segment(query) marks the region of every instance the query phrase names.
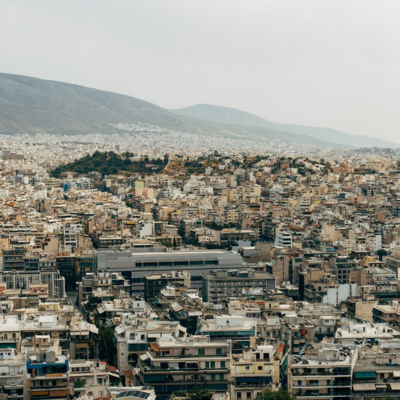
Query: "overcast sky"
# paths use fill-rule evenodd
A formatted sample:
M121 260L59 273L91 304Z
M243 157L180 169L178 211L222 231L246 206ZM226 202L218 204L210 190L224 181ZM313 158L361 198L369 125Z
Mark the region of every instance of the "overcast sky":
M200 103L216 104L248 111L275 122L331 127L353 134L364 134L400 142L400 1L352 0L242 0L75 0L2 0L0 16L0 71L62 81L127 94L167 108L178 108Z

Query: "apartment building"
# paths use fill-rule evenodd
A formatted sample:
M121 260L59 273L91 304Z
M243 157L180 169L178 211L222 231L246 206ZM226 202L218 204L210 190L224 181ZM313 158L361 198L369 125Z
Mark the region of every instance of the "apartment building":
M27 397L24 389L27 381L26 364L25 355L17 352L12 343L8 346L2 343L2 347L0 350L0 378L1 392L10 400L17 400L24 399Z
M158 295L163 288L169 284L176 286L182 286L187 288L191 288L191 277L189 273L185 270L171 270L171 273L153 274L149 274L144 277L144 297L145 301L152 299Z
M49 335L36 335L36 336L24 339L23 348L26 352L27 361L26 362L26 368L28 379L26 388L28 397L43 400L50 399L61 400L65 400L69 393L69 382L68 378L69 364L68 356L62 354L58 339L51 339Z
M263 272L256 272L249 268L245 269L229 270L211 270L210 273L202 273L202 294L204 302L220 302L235 297L239 298L244 296L247 289L259 289L263 294L275 288L275 277L269 273Z
M175 338L160 338L155 342L150 343L150 347L147 353L139 357L136 377L138 384L153 386L158 398L167 399L173 392L182 391L201 390L207 388L217 394L226 393L229 389L230 379L231 349L229 341L211 341L209 336L191 336L183 339Z
M214 315L212 319L203 319L196 333L208 336L214 341L224 341L229 340L231 343L231 347L232 353L242 353L245 347L254 346L255 344L257 328L257 318L250 318L239 315Z
M155 341L159 338L176 337L184 336L186 330L176 321L160 321L151 318L148 313L124 313L122 317L122 321L120 325L116 327L114 335L117 350L117 367L122 375L129 374L136 363L139 355L144 354L148 349L150 343Z
M283 231L279 231L276 233L275 242L275 246L282 247L292 248L292 235L290 232L282 230Z
M109 294L108 298L120 297L122 291L129 293L130 291L130 283L120 274L116 272L112 273L108 272L101 272L96 274L91 272L83 276L80 282L78 282L78 304L81 311L83 310L84 306L88 302L90 297L99 289L101 289Z
M69 389L79 397L90 396L94 398L105 397L108 395L106 388L112 385L112 382L119 381L120 377L118 375L108 371L107 368L106 362L98 360L69 360Z
M323 343L322 344L309 346L303 354L289 357L288 378L288 390L300 400L324 399L328 399L332 398L342 400L351 399L352 393L352 377L354 366L356 362L358 354L358 348L354 346L346 347Z
M371 347L362 347L359 352L359 356L354 366L352 380L352 399L362 400L373 399L387 399L392 398L397 399L400 395L400 342L391 340L389 341L380 341L379 345L375 345Z
M336 330L335 337L336 341L344 345L350 345L354 343L362 343L365 341L375 343L375 341L385 340L400 339L400 331L389 325L385 323L361 323L349 322L346 326L342 326Z
M238 357L232 358L231 375L231 383L230 394L232 400L252 400L260 393L266 390L276 391L286 386L286 369L288 354L288 350L282 342L278 341L275 345L258 345L254 348L250 348Z
M48 295L51 298L65 299L66 295L65 286L65 278L61 276L60 271L50 270L44 270L40 271L0 271L0 284L6 284L6 289L10 289L19 291L22 289L28 289L36 285L47 285Z

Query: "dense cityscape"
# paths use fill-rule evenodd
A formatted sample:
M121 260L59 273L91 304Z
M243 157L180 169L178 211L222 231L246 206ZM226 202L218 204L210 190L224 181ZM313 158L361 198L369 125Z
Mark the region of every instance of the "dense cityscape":
M147 132L128 137L127 132L113 135L1 135L0 241L1 257L0 377L1 391L9 399L84 399L107 398L130 399L208 398L219 400L254 400L264 393L288 393L298 399L325 398L344 399L397 396L400 392L400 293L398 277L400 262L400 179L399 150L371 148L352 149L296 148L278 149L273 145L260 149L224 141L197 145L189 138L186 146L173 140L173 131Z
M301 0L167 0L2 0L0 11L0 221L0 400L400 400L400 97L399 0Z

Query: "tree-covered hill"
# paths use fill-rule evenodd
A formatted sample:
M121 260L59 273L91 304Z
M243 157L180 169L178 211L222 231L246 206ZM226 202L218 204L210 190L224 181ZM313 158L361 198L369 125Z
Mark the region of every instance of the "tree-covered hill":
M67 164L61 165L50 172L50 175L54 177L59 177L62 172L75 172L83 174L87 174L94 171L99 172L104 176L105 175L115 174L122 171L133 173L137 172L142 173L158 173L164 169L168 162L167 158L152 160L150 161L146 158L140 161L130 161L133 154L127 152L120 155L113 152L101 152L97 151L91 155L88 155L84 157Z

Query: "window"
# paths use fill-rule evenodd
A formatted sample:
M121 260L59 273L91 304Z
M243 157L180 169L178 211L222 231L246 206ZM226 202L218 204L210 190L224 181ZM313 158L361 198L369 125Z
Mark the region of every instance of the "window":
M205 349L204 348L200 348L199 350L198 348L198 355L205 355Z
M258 371L262 371L263 369L263 367L262 366L258 366Z
M211 380L216 380L216 375L215 374L211 374Z
M252 395L251 397L251 392L246 392L246 397L247 399L251 399Z
M211 368L215 368L215 361L211 361Z
M205 368L209 368L210 365L208 361L206 361L205 364Z
M249 371L250 370L250 366L246 366L246 371Z
M222 353L222 349L220 348L216 348L216 355L221 355Z
M223 374L219 374L219 380L224 380L225 375Z
M225 368L226 366L226 365L225 361L221 361L220 366L221 368Z

